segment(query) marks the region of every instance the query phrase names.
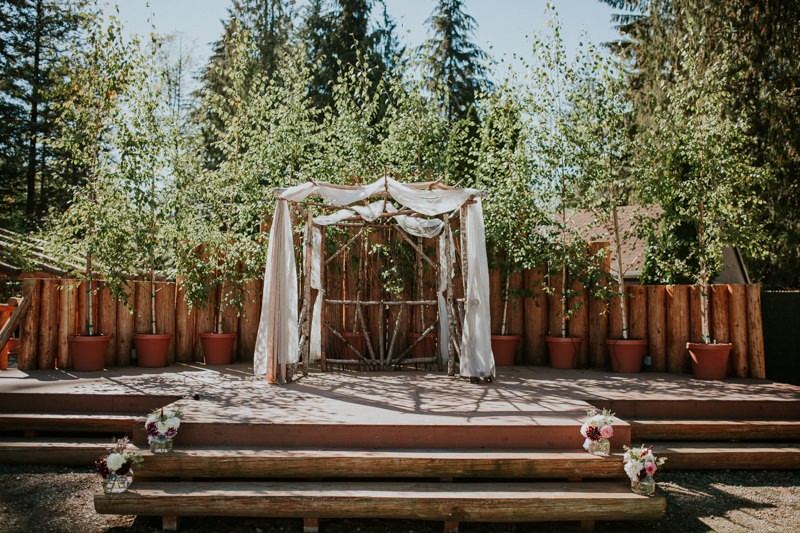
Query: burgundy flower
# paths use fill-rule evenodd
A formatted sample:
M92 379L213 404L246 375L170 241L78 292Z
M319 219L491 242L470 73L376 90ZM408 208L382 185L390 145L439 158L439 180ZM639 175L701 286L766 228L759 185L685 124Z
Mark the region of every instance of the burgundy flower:
M586 437L593 441L599 441L602 437L600 429L595 426L589 426L586 431Z
M177 434L177 430L176 428L170 427L165 433L165 437L169 439L170 439L174 438Z
M105 459L99 459L95 461L95 467L98 474L103 478L107 478L110 473Z
M158 431L158 426L157 422L151 422L146 425L146 431L148 436L158 436L159 432Z
M126 475L130 470L132 465L131 461L126 461L115 473L118 475Z

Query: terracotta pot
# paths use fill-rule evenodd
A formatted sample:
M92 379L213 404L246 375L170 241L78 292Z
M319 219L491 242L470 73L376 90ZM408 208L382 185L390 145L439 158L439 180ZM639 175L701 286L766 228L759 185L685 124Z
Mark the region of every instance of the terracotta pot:
M521 336L517 335L491 335L491 345L495 363L496 366L514 366L517 349L521 340Z
M226 365L231 363L233 355L233 348L236 335L232 333L225 333L221 334L211 333L202 333L200 336L205 362L208 365Z
M7 350L9 355L15 357L18 355L19 349L20 340L17 338L10 338L7 343Z
M647 341L636 339L610 339L606 341L608 345L612 368L612 371L622 373L636 373L641 372L641 367L643 359L647 351Z
M411 357L434 357L436 354L436 333L428 333L419 343L415 345L411 353ZM406 334L406 338L409 347L421 337L421 333L408 332Z
M548 351L550 359L550 367L560 369L568 369L577 368L578 358L583 338L558 337L544 337L548 346Z
M147 367L151 368L167 366L167 353L172 338L172 334L134 334L134 343L136 348L137 364L140 367Z
M108 343L110 342L110 336L106 335L97 335L93 336L70 336L68 339L68 345L74 371L102 371L105 366L105 357Z
M344 332L343 335L349 344L356 348L362 356L367 357L366 344L364 335L360 332ZM348 347L346 343L341 342L341 359L360 360L358 356Z
M690 343L686 343L692 360L693 377L700 379L706 379L721 380L725 379L727 372L727 367L729 355L733 345L729 343L715 344Z

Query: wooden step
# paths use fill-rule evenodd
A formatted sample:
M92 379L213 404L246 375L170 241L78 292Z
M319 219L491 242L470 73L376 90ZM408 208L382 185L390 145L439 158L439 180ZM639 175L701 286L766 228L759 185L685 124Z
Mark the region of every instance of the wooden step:
M415 423L396 424L318 423L275 423L256 421L248 423L221 421L199 421L189 416L182 421L176 444L183 447L191 446L204 447L209 446L283 448L288 449L303 448L460 449L475 449L479 448L503 450L547 449L552 450L581 449L584 439L579 433L581 417L551 416L537 416L535 422L509 424L481 424L479 418L476 422L455 424ZM630 426L623 421L614 424L614 435L611 439L612 448L619 449L630 441ZM135 428L134 441L141 444L146 440L144 424Z
M631 429L631 442L635 445L641 442L659 441L661 440L674 441L783 441L800 440L800 420L676 420L654 419L638 419L629 421Z
M79 441L72 439L61 439L49 438L45 440L37 439L28 439L0 438L0 463L13 464L46 464L50 465L91 466L95 460L106 454L113 445L112 439L83 438ZM131 443L131 449L136 448Z
M142 483L135 481L129 491L119 494L96 494L94 499L95 509L102 514L146 515L167 517L186 516L234 516L328 518L362 517L392 519L498 522L628 520L657 520L663 517L666 503L663 496L645 497L632 493L628 482L571 482L509 483L322 482L240 482Z
M685 470L759 469L772 469L781 470L800 469L800 447L797 443L705 442L690 443L686 442L656 442L653 450L658 457L664 456L668 459L663 468L670 471Z
M104 412L122 414L136 414L143 416L155 409L175 402L181 396L171 395L118 394L96 394L40 393L0 392L0 413L4 412L17 413L25 412L54 413L60 412L83 413Z
M0 413L0 432L53 433L104 433L111 434L121 437L125 435L132 436L135 425L144 425L144 417L111 413L50 413L46 414L28 413Z
M312 449L206 448L176 448L171 454L144 453L145 461L137 470L137 476L152 478L333 478L337 477L358 478L380 477L389 478L511 478L558 479L624 478L621 454L604 457L593 456L582 450L538 450L516 451L468 450L418 450Z
M729 397L696 399L686 398L672 398L663 395L657 398L631 398L611 400L606 399L590 401L597 409L607 408L623 419L670 419L674 420L699 419L740 419L765 420L796 419L800 417L800 398L779 396L742 399L737 399Z

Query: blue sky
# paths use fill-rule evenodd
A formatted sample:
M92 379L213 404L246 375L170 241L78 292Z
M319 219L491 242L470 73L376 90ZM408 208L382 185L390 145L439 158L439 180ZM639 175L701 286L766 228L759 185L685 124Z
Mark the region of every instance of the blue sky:
M191 49L197 67L204 64L210 52L210 44L221 35L223 21L227 16L228 0L120 0L119 11L127 32L145 34L150 31L150 18L158 33L180 33L184 49ZM546 30L547 19L544 14L547 0L465 0L466 10L475 18L478 25L474 41L498 60L504 58L508 61L514 56L530 57L529 35ZM562 22L564 40L568 51L573 52L585 31L590 41L601 43L613 39L616 35L610 20L613 10L598 0L554 0L554 5ZM424 23L434 8L436 0L386 0L389 12L398 24L398 33L403 43L412 48L418 45L427 37L427 28ZM298 0L298 7L306 3Z

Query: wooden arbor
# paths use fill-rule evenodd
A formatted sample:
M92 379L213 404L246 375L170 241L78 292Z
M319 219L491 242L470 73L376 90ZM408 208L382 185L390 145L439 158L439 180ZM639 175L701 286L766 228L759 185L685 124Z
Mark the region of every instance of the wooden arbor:
M452 279L460 272L462 282L466 284L467 259L460 251L465 248L464 211L472 198L458 209L459 245L454 242L451 227L455 213L444 213L434 217L426 217L410 208L394 206L385 189L377 202L368 203L365 199L357 212L344 213L340 207L313 201L291 202L305 224L302 303L299 319L300 329L300 356L304 369L315 359L312 347L313 307L318 300L322 308L318 315L321 322L321 350L317 354L323 371L330 365L347 366L376 370L420 364L441 366L446 362L450 375L456 374L456 356L460 356L464 298L458 296ZM370 232L377 231L384 236L394 236L413 253L417 264L433 272L438 286L436 299L426 298L417 291L412 297L393 297L390 292L380 290L377 296L361 289L372 280L365 279L366 269L355 271L357 289L348 291L348 257L359 244L363 249L382 240L370 241ZM424 317L423 308L432 309L432 319L424 320L421 334L402 348L403 325L414 308L418 317ZM438 232L434 234L422 235L414 231L416 224L406 225L397 222L401 220L438 220ZM338 228L346 235L329 255L325 254L329 228ZM416 356L415 348L435 335L438 353ZM326 272L334 265L339 266L342 282L333 284L335 291L325 287ZM414 184L420 191L446 187L437 183ZM338 343L340 350L332 358L325 347ZM313 211L335 211L334 215L314 217ZM396 258L389 254L383 267L391 267ZM322 254L313 254L315 234ZM429 253L423 243L433 241L434 254ZM352 324L352 332L347 331L347 323ZM331 317L342 317L339 322ZM320 282L312 283L317 276Z
M459 374L466 378L490 378L495 372L490 342L489 281L480 190L449 187L438 183L403 184L385 176L370 184L350 186L311 182L276 191L277 203L270 234L259 327L254 356L254 373L265 376L269 383L285 381L289 366L299 364L306 370L310 361L319 359L325 364L331 362L323 352L323 337L343 343L345 354L351 354L359 366L385 368L409 361L410 349L400 350L397 346L401 310L436 304L438 321L427 325L422 333L433 332L438 323L440 349L437 361L447 360L449 373L455 373L455 357L459 357ZM422 298L394 300L383 295L352 299L344 294L330 299L325 293L325 269L365 232L375 228L398 233L399 240L410 247L438 278L435 300ZM344 321L339 329L323 316L323 309L341 305L345 315L349 314L364 336L363 350L345 340ZM298 280L295 256L296 241L294 237L290 204L298 211L305 224L301 285ZM328 225L356 232L328 257L323 252ZM460 216L460 263L456 264L456 249L449 221L457 212ZM456 266L460 267L465 294L463 307L459 306L452 284ZM435 262L411 237L437 238ZM367 327L366 315L378 315L373 327ZM352 361L339 355L339 361ZM300 284L302 288L302 298L298 298ZM389 316L396 312L390 325ZM298 300L303 302L298 313Z

